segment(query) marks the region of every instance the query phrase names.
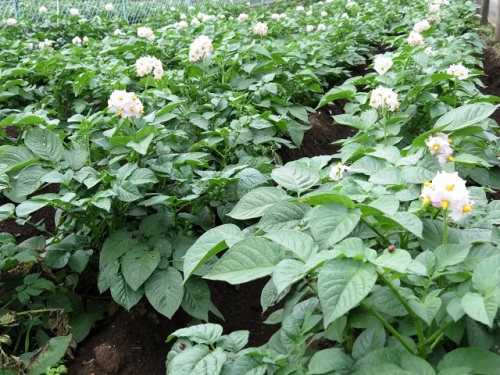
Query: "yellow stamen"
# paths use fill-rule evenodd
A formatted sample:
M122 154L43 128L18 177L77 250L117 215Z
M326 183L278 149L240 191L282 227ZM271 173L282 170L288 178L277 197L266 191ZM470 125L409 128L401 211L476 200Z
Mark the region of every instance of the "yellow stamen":
M430 198L426 197L423 201L423 203L422 201L423 205L426 205L431 202Z
M440 146L438 145L434 145L433 148L434 151L438 151L440 148Z
M450 143L452 143L452 139L450 137L448 140L448 143L452 144Z
M433 184L431 182L427 181L422 184L426 187L429 187Z
M446 210L449 206L449 201L447 200L442 200L442 208Z
M454 188L454 184L449 184L445 186L446 190L448 191L452 191Z
M463 213L468 213L472 211L472 207L465 205L462 209Z
M455 159L451 156L450 156L446 159L450 162L453 162L454 160Z

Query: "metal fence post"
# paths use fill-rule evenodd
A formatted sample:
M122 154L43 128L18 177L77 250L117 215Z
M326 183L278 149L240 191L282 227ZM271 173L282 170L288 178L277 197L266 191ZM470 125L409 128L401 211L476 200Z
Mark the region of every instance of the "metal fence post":
M489 12L490 0L483 0L482 4L481 15L481 25L486 25L488 22L488 16Z
M124 19L128 22L128 13L126 0L122 0L123 12Z
M500 42L500 2L497 2L497 7L495 23L495 42L498 43Z
M14 9L15 17L18 18L20 17L19 9L19 5L18 0L13 0Z

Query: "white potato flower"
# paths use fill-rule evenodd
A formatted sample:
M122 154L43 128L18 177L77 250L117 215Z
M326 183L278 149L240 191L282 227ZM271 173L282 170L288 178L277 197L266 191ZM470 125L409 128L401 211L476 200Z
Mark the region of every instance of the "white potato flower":
M13 26L17 25L17 20L13 18L9 18L3 21L3 22L5 26Z
M184 29L188 28L189 25L188 24L186 21L180 21L176 23L175 22L175 26L179 29L181 30Z
M115 37L116 36L121 36L125 34L119 29L115 29L113 33Z
M147 27L139 27L137 31L137 33L138 37L143 38L145 38L151 41L155 39L155 36L151 28Z
M308 10L306 13L306 16L311 16L313 14L312 10Z
M319 31L325 31L326 29L326 25L322 24L318 24L317 29Z
M247 21L249 18L248 14L244 13L241 13L238 17L238 21L241 23Z
M424 31L429 30L431 26L427 20L423 20L416 23L415 24L413 28L413 31L420 33Z
M436 156L440 164L444 164L448 161L453 161L453 156L452 158L453 151L449 144L453 141L444 133L439 133L434 136L430 136L425 142L429 150L432 155Z
M331 172L330 170L329 176L332 180L337 181L342 179L343 178L343 174L345 171L349 171L350 167L344 165L340 162L336 165L331 167Z
M82 38L82 42L84 45L89 43L89 38L86 36L85 36Z
M264 23L258 22L253 28L253 34L255 35L266 36L268 31L268 28L266 24Z
M72 39L72 43L75 45L81 45L82 43L82 39L80 37L76 36Z
M313 31L314 30L314 26L312 25L307 25L306 28L306 32L309 33Z
M389 57L385 57L381 55L379 55L375 57L374 65L374 69L378 74L382 75L384 74L392 67L393 63L392 59Z
M45 6L40 6L39 10L38 10L40 14L44 14L47 13L48 10L47 9Z
M349 19L349 15L347 13L343 13L341 16L341 19Z
M391 89L380 86L378 88L373 90L371 95L370 102L370 106L374 108L383 108L387 109L392 112L399 109L399 104L398 95Z
M451 173L443 171L442 172L438 172L431 182L425 182L420 196L423 198L423 204L425 205L430 203L432 206L446 210L452 220L456 221L460 220L472 212L474 202L470 199L469 192L466 188L465 181L458 176L458 172Z
M280 15L276 13L274 13L271 15L271 19L275 21L278 21L280 19Z
M115 9L113 4L112 3L108 3L104 5L106 6L104 7L106 11L111 12L115 11L113 10Z
M143 106L141 102L135 95L133 92L129 92L122 90L115 90L111 95L108 101L108 110L112 112L117 112L119 116L123 118L136 117L140 117L144 112Z
M434 13L435 14L430 14L428 18L428 21L431 22L440 23L441 21L441 19L439 15Z
M205 58L211 55L213 51L213 47L211 39L207 36L201 34L190 46L189 55L189 59L191 62L195 62Z
M468 78L468 73L469 73L467 68L461 64L453 64L447 69L446 73L449 74L456 76L459 80L463 80Z
M328 13L326 11L322 11L320 15L323 19L324 18L328 16Z
M140 57L136 62L136 69L138 77L143 77L148 74L152 72L156 80L160 80L163 76L164 73L162 63L159 59L151 56Z
M305 10L306 9L302 6L297 6L296 9L297 12L301 12Z
M431 47L427 47L424 51L428 56L432 57L437 55L437 51L436 51Z
M80 14L79 10L75 8L71 8L69 11L70 15L75 16L79 16Z
M423 37L420 33L413 31L411 31L409 36L408 39L408 45L413 46L423 46L425 43Z

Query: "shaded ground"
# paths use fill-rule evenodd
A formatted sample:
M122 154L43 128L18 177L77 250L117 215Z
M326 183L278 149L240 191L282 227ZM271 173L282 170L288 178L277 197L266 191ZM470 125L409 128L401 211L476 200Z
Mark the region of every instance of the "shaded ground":
M141 302L129 312L121 310L109 299L108 306L108 316L96 325L89 337L80 344L75 354L75 358L68 366L70 375L136 375L140 374L165 375L165 361L169 348L165 341L168 335L178 328L184 327L191 321L187 315L179 311L170 321L154 311L147 302ZM259 280L236 288L225 283L210 283L213 302L225 317L225 322L213 317L212 321L223 325L225 333L243 329L250 331L250 346L257 346L266 342L278 327L265 325L260 305L260 294L266 280ZM337 152L338 148L330 143L336 140L343 139L353 135L352 129L341 125L333 125L332 115L341 114L343 102L323 107L310 117L311 129L306 133L302 148L293 150L282 150L281 155L284 162L300 158ZM484 52L484 70L487 76L481 78L485 86L483 93L500 96L500 54L491 47ZM18 236L18 242L40 233L34 227L20 226L11 220L0 221L0 232L9 232ZM32 216L34 222L44 221L47 228L53 228L53 213L48 210L41 210ZM500 123L500 111L496 111L491 117Z

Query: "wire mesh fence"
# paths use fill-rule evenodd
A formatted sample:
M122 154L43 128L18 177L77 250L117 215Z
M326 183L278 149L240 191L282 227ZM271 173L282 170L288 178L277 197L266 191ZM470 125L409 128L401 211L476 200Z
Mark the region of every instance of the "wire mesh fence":
M15 18L26 18L36 22L41 20L51 14L64 15L76 15L89 19L95 16L110 18L122 18L130 22L140 19L153 17L160 12L164 12L174 8L179 9L194 6L211 4L215 6L221 3L248 3L251 5L266 4L272 2L272 0L0 0L0 19Z

